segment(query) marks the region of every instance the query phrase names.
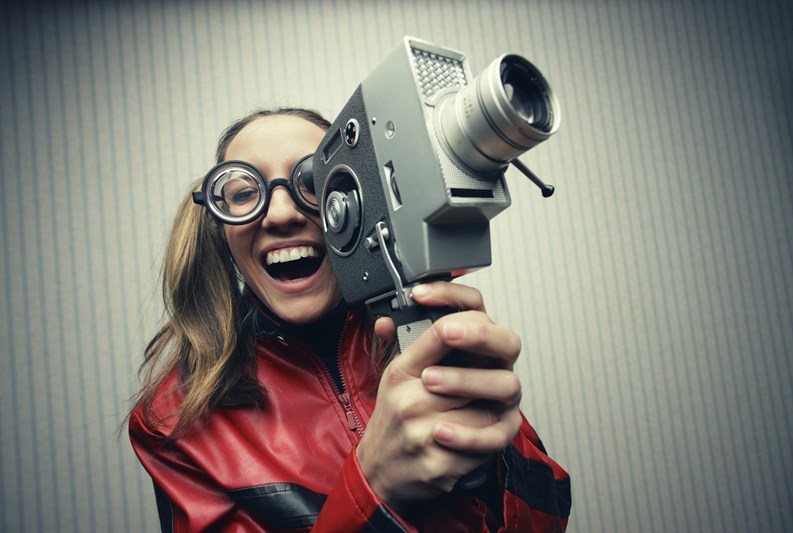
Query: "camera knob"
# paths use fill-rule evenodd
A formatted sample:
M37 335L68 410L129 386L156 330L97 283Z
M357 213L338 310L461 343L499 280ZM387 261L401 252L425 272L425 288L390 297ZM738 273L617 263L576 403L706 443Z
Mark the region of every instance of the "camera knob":
M341 233L344 229L348 218L347 203L347 194L338 191L334 191L330 193L326 202L325 216L328 227L333 233Z

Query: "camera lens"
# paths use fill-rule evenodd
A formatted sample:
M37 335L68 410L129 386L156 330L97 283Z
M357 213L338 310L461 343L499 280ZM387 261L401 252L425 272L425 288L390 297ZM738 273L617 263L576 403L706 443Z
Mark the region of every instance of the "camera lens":
M551 106L541 86L538 86L537 81L533 78L523 69L517 68L511 63L501 63L501 79L507 99L511 105L523 120L542 131L549 131L553 123L551 111Z
M500 173L505 165L557 131L560 121L559 105L546 80L537 68L521 56L510 54L496 58L472 83L439 102L435 125L442 143L452 159L478 174L486 176Z

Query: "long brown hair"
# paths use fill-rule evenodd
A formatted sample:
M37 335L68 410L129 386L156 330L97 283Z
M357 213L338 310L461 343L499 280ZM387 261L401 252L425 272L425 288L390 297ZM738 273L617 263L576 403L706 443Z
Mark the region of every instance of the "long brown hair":
M148 344L144 353L144 360L139 370L142 386L134 401L151 423L161 424L166 422L154 416L152 407L159 390L175 369L179 371L179 387L183 400L178 411L168 416L176 419L171 432L171 440L184 435L196 421L214 407L222 405L262 406L266 399L266 390L256 381L255 332L250 325L249 306L240 287L240 280L228 249L222 225L218 224L204 208L193 203L191 195L202 183L194 182L178 209L167 246L161 274L165 323ZM302 118L326 130L331 124L318 113L307 109L287 107L268 110L258 110L232 123L221 135L216 149L216 163L224 160L229 144L244 127L258 118L276 115L289 115Z

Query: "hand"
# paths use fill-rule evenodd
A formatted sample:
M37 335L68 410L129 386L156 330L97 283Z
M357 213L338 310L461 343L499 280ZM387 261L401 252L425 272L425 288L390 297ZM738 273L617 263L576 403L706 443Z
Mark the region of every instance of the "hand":
M512 330L495 325L485 312L481 295L476 289L453 283L435 282L414 288L413 297L417 303L428 306L449 306L463 311L442 317L387 367L381 379L376 406L357 452L359 465L374 491L390 506L399 509L452 490L457 480L489 460L493 455L506 447L518 432L521 421L519 406L521 394L520 383L512 370L520 350L520 339ZM453 348L485 358L487 363L480 368L443 366L439 364ZM391 319L379 319L374 332L386 339L394 339L395 329Z

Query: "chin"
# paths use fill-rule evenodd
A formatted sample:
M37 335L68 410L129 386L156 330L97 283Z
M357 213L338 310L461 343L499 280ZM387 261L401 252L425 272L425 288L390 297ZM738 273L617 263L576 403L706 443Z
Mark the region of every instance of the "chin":
M323 303L309 301L303 302L294 302L293 304L285 303L270 308L284 321L294 325L306 325L317 321L324 317L327 313L331 311L338 301L336 298L335 300L322 302Z
M270 295L268 306L274 313L284 321L296 325L306 325L320 320L332 310L342 298L340 289L335 282L335 277L330 276L318 283L311 289L305 292L290 293L277 292Z

